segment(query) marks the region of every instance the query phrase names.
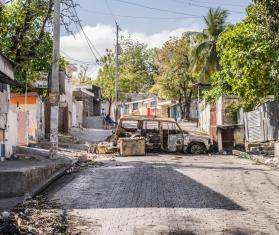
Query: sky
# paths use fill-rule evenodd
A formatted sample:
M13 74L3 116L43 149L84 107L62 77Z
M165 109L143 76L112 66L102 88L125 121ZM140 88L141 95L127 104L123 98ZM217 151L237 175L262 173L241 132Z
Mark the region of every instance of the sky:
M115 44L115 21L117 21L121 29L120 35L129 35L134 39L146 44L150 47L160 47L172 36L181 36L183 32L190 31L201 31L203 28L203 18L211 7L215 8L220 7L227 9L230 13L228 20L231 23L236 23L245 17L245 9L251 2L251 0L73 0L78 4L77 13L81 21L84 31L96 49L93 49L96 57L102 56L107 48L113 48ZM93 77L96 76L98 67L95 62L96 60L91 52L81 31L76 29L74 35L68 35L62 31L61 40L61 51L62 55L72 62L78 65L83 64L88 64L90 73Z

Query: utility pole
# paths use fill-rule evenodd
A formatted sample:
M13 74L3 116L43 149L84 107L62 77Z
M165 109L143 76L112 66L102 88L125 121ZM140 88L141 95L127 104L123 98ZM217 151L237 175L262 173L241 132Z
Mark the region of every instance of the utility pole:
M115 120L117 123L118 119L118 110L119 94L119 90L118 92L119 87L118 82L119 84L119 53L120 55L119 46L119 26L116 21L115 23L116 25L116 47L115 51L116 57L115 59L116 63L115 87Z
M53 25L53 55L52 62L51 85L51 90L49 95L49 99L51 108L50 115L50 158L54 158L57 154L58 148L58 126L59 104L60 97L59 90L59 71L60 49L60 1L62 0L54 0L54 4Z

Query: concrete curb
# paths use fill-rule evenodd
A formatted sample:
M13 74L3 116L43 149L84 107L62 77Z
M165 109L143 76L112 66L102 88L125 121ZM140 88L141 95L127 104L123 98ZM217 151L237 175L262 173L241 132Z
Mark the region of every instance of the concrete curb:
M51 175L47 177L45 177L47 178L38 184L40 185L33 187L30 192L30 190L25 193L25 195L19 196L14 196L11 198L0 198L0 210L2 206L3 207L7 209L5 210L11 210L19 204L23 202L26 198L30 197L34 197L42 192L55 181L64 175L65 175L66 171L72 167L78 160L74 158L73 158L60 154L61 161L63 161L64 166L63 166L58 170ZM7 205L7 200L11 204Z
M44 182L40 185L30 192L31 197L34 197L42 192L55 181L57 180L64 175L65 175L65 172L73 166L77 161L77 160L70 159L72 160L72 163L68 166L64 167L52 175Z

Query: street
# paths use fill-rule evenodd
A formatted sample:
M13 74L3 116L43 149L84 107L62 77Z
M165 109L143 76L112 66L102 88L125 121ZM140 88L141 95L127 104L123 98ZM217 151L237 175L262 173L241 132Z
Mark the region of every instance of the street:
M100 159L106 164L98 168L86 168L79 172L67 175L54 183L46 192L48 199L58 201L62 206L67 216L68 230L73 233L78 232L82 234L279 234L279 205L278 201L279 185L279 172L266 166L256 164L251 161L243 159L238 159L232 156L189 156L167 155L153 155L142 157L116 158L116 160Z

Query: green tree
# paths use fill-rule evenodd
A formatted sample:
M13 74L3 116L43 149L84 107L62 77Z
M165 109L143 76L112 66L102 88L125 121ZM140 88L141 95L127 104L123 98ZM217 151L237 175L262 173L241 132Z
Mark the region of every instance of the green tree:
M0 51L16 63L17 65L16 80L26 83L25 82L28 77L28 83L31 84L38 79L40 73L43 72L48 73L50 69L52 57L52 37L50 31L52 14L53 0L15 0L8 4L7 4L0 9ZM66 65L66 61L62 58L61 63L62 68Z
M255 9L253 17L261 27L261 29L266 36L276 44L277 48L279 47L279 1L275 0L254 0L255 5L254 7Z
M252 17L248 16L243 22L239 23L225 31L219 38L217 46L217 51L220 57L221 71L216 74L213 78L212 85L213 88L206 94L207 97L215 99L224 94L230 94L237 95L240 99L243 107L248 110L253 108L258 104L268 95L276 94L279 87L278 84L278 76L274 76L273 67L278 55L271 44L265 40L259 26L251 20ZM250 13L251 14L255 13L252 9Z
M135 92L137 93L142 92L146 92L154 83L154 76L156 73L156 68L154 64L154 57L156 53L154 50L148 50L146 45L127 38L122 41L122 52L120 56L120 90L125 93L128 92L130 93Z
M157 50L155 49L147 49L147 45L137 42L133 41L130 39L124 38L122 44L121 55L120 55L119 78L119 84L120 98L125 96L125 93L132 93L147 92L154 83L154 77L157 73L157 68L154 62ZM107 50L105 55L101 59L102 66L98 73L97 78L93 83L101 87L102 89L102 97L108 101L111 109L111 105L115 99L115 78L116 74L115 55L111 50Z
M97 78L93 83L101 88L102 96L102 98L108 101L109 103L109 114L111 114L111 110L112 104L115 99L115 84L116 68L114 58L114 54L111 50L107 50L105 55L101 58L102 67L99 70Z
M206 26L202 33L197 36L199 42L195 50L195 70L200 72L202 79L206 80L216 71L220 70L219 59L216 48L217 41L220 35L225 29L227 25L226 21L228 16L228 12L220 8L215 9L210 9L206 17L204 17L204 22Z
M191 101L194 95L193 85L196 81L196 77L193 73L192 60L193 62L192 53L192 46L191 37L185 34L182 38L173 38L164 44L163 48L159 51L158 55L157 62L159 69L159 74L155 80L156 82L154 86L150 91L157 93L160 97L173 100L177 100L179 102L182 113L182 117L185 119L189 119Z

